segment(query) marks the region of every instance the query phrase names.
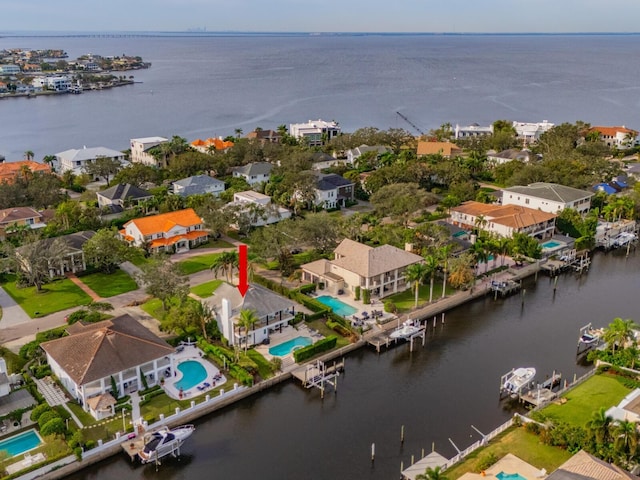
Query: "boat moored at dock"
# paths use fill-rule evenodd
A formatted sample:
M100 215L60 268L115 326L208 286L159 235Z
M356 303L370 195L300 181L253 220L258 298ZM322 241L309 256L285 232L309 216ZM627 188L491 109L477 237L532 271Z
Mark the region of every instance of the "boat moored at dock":
M174 456L178 456L180 447L189 436L193 433L195 429L194 425L189 424L170 429L166 427L147 433L143 437L143 446L137 453L138 458L142 464L150 463L154 462L159 464L159 459L170 454Z
M534 378L536 374L536 369L532 367L521 367L511 371L502 377L501 390L510 395L518 395Z

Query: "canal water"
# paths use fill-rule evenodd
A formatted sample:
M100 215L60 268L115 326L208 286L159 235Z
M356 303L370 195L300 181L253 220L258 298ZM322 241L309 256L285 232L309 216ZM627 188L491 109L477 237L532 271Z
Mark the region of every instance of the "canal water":
M640 321L639 286L640 254L636 253L625 259L624 251L595 255L591 271L582 275L570 273L560 276L555 294L552 280L545 276L525 281L524 305L520 295L496 300L488 297L447 313L444 325L438 316L436 328L430 321L426 346L410 353L407 345L401 345L379 355L366 347L347 357L345 375L340 376L337 395L330 393L322 401L318 390L306 390L291 381L202 419L196 426L195 434L185 443L181 460L166 459L158 471L152 466L132 466L124 456L118 455L71 477L103 480L124 478L189 479L221 478L228 479L399 479L400 464L408 465L413 454L418 459L423 448L428 452L434 443L437 451L449 457L456 453L449 439L461 450L480 438L472 425L487 433L510 417L517 406L498 400L499 378L513 367L536 367L539 382L556 370L568 378L585 373L589 368L575 361L579 328L590 322L599 327L605 326L616 316ZM376 442L375 464L370 459L371 445ZM405 443L400 445L401 425L405 427Z

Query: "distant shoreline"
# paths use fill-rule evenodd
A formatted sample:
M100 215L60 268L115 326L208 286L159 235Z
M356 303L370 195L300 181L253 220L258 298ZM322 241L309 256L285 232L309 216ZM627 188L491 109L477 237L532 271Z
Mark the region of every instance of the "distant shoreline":
M56 37L265 37L333 37L338 36L345 37L376 36L433 36L466 37L480 36L521 37L534 36L541 37L576 36L639 36L640 32L287 32L219 31L99 31L95 32L77 31L6 31L0 33L0 38L26 38L33 37L37 38Z

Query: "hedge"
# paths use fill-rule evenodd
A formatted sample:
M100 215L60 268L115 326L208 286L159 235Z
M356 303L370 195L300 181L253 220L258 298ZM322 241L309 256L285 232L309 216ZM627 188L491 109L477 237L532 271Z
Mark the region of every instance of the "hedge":
M327 320L326 325L330 328L338 333L344 337L346 337L350 336L351 332L340 324L336 322L331 320Z
M202 338L198 340L198 345L205 353L213 355L217 357L222 361L224 359L230 374L244 385L248 386L252 386L254 380L252 375L239 365L234 362L234 356L232 352L222 347L209 344Z
M298 363L305 360L310 358L320 353L330 350L335 347L337 340L337 336L329 336L309 346L298 349L293 352L295 361Z

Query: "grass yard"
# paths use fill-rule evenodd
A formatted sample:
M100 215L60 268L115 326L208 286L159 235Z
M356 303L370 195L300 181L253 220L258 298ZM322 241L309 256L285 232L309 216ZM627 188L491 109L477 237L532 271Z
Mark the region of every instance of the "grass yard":
M201 298L206 298L212 296L215 291L223 282L222 280L213 280L196 286L191 288L190 291L194 294Z
M407 290L385 298L383 301L390 300L397 306L399 312L406 312L412 310L415 304L415 292L413 288ZM418 308L428 303L430 292L430 286L428 284L419 286L419 291ZM434 284L433 293L433 301L442 297L442 281L435 280ZM449 295L456 292L456 290L448 286L447 287L447 295Z
M106 298L135 290L139 287L136 283L127 273L119 269L109 275L101 272L97 272L80 277L80 280L84 283L101 297Z
M273 376L273 372L271 364L265 357L255 350L253 349L247 351L247 356L258 365L258 373L263 380L269 378Z
M570 452L560 448L541 444L538 437L521 427L513 427L491 441L487 447L476 450L459 463L445 471L445 475L448 480L454 480L468 472L479 473L478 464L491 453L499 459L508 453L513 454L537 468L544 468L550 473L572 456Z
M141 309L153 317L160 321L163 319L166 312L163 308L161 300L157 299L158 298L154 298L146 302L140 306Z
M318 331L322 336L327 337L333 335L337 337L336 348L340 348L350 344L349 338L344 337L338 333L327 326L324 319L318 319L307 323L308 326Z
M220 238L216 239L212 239L210 238L207 243L200 245L195 248L232 248L235 246L234 245Z
M221 253L213 253L211 254L206 254L192 257L182 261L178 263L180 270L184 275L188 275L205 270L210 269L211 266L220 254Z
M69 408L83 424L85 426L89 426L97 423L97 420L89 413L83 410L81 406L74 402L68 402L66 404Z
M541 410L540 414L555 421L563 422L578 426L585 426L595 411L602 407L608 408L617 404L631 391L612 375L602 374L593 376L562 396L568 400L564 405L553 404Z
M35 318L47 315L56 312L81 305L88 305L92 300L88 295L67 278L55 280L43 286L41 292L38 292L35 287L18 288L15 281L15 276L7 275L8 281L1 285L5 290L23 309L31 318Z

